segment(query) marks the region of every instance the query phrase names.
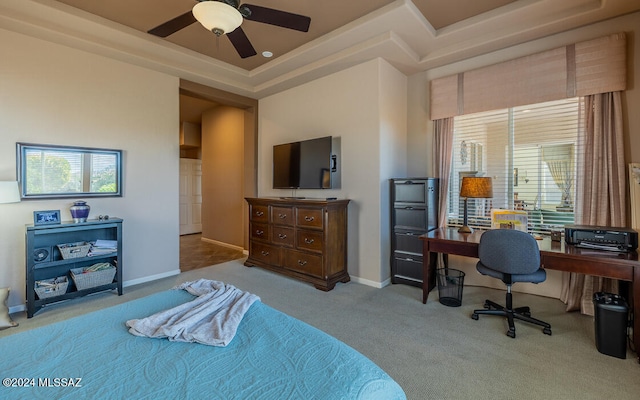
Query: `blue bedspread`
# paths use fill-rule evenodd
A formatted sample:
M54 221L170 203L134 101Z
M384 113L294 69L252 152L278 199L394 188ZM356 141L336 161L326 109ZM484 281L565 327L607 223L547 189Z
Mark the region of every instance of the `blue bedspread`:
M0 387L0 398L7 399L203 399L405 399L405 394L397 383L371 361L347 345L301 321L288 316L258 301L254 303L244 317L232 342L226 347L215 347L192 343L171 342L165 339L150 339L129 334L125 325L125 320L143 317L193 299L192 295L182 291L171 290L71 319L0 339L0 349L3 379L17 378L11 383L32 384L36 387ZM79 382L81 387L68 386Z

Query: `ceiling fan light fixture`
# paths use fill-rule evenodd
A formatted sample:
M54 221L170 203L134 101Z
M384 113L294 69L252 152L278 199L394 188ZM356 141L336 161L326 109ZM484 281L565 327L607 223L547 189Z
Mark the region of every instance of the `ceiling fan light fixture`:
M227 4L217 1L202 1L195 5L192 10L194 16L205 28L218 36L232 32L241 25L243 18L240 12L235 8Z

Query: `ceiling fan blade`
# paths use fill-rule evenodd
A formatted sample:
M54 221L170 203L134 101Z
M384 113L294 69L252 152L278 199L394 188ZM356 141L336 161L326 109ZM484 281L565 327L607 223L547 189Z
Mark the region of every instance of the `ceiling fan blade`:
M192 11L189 11L164 23L148 31L148 33L161 37L166 37L190 25L196 21L196 19L193 15Z
M238 27L233 31L226 34L229 39L242 59L247 58L253 56L257 54L255 50L242 28Z
M254 21L305 32L308 32L311 20L310 17L269 8L248 4L242 4L251 10L251 15L245 18Z

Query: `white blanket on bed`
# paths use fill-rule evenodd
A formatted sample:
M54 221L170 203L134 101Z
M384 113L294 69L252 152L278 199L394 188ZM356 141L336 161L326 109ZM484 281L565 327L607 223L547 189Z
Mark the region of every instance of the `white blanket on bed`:
M191 301L142 319L133 319L126 322L129 332L134 335L155 338L167 338L171 341L194 342L215 346L226 346L231 342L245 313L249 308L259 297L219 281L201 279L196 281L186 282L172 289L183 289L198 297Z

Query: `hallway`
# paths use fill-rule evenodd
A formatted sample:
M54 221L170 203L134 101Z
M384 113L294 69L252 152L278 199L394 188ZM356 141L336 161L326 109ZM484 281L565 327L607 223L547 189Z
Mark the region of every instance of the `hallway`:
M199 234L180 235L180 270L184 272L245 257L242 251L200 240L203 237Z

